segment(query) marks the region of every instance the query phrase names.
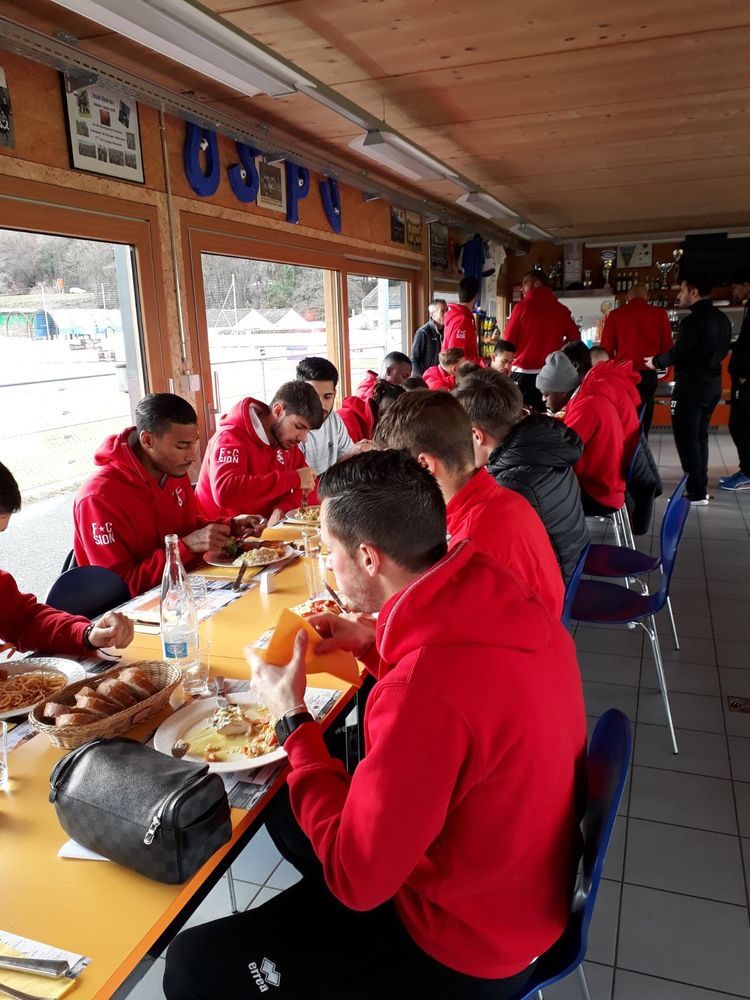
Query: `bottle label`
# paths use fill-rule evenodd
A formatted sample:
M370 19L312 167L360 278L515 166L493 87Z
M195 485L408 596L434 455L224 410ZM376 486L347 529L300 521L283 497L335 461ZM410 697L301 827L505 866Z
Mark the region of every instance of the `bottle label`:
M170 658L183 659L187 658L188 652L188 644L185 640L180 642L168 642L164 643L164 652L165 658Z

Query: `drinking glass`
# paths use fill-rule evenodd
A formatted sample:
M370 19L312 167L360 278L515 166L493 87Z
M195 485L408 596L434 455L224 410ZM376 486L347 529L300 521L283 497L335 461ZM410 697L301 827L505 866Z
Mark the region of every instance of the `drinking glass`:
M209 676L210 672L210 662L211 642L207 640L200 640L195 656L182 666L182 685L186 693L194 697L210 694Z

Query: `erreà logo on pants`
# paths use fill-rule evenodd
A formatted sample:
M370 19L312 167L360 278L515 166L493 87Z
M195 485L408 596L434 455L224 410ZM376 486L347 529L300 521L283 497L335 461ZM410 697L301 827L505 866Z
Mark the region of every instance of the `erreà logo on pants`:
M106 545L113 544L115 541L112 522L99 523L97 522L92 522L92 537L96 545Z
M264 993L269 991L269 986L278 987L280 984L281 977L276 968L275 963L267 958L264 958L259 968L255 962L249 964L249 970L260 993Z

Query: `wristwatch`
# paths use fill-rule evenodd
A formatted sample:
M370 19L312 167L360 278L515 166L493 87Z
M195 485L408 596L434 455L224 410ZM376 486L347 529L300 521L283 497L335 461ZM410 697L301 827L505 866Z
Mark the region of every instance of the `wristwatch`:
M275 733L280 746L284 745L288 737L298 728L305 723L314 721L313 717L309 711L305 710L289 715L283 716L278 722L275 727Z

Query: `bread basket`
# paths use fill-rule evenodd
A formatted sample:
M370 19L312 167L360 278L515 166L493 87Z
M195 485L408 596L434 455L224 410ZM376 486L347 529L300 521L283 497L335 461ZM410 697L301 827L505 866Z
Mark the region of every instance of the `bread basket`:
M46 721L43 712L46 701L36 706L29 715L29 723L37 731L47 736L53 746L65 749L73 749L92 739L119 736L158 713L168 702L170 695L182 678L179 667L160 661L144 660L120 665L110 670L66 686L54 695L54 702L73 705L76 693L82 688L88 686L96 687L102 681L116 676L127 667L138 667L160 688L158 692L131 706L109 716L84 725L74 726L57 726Z

